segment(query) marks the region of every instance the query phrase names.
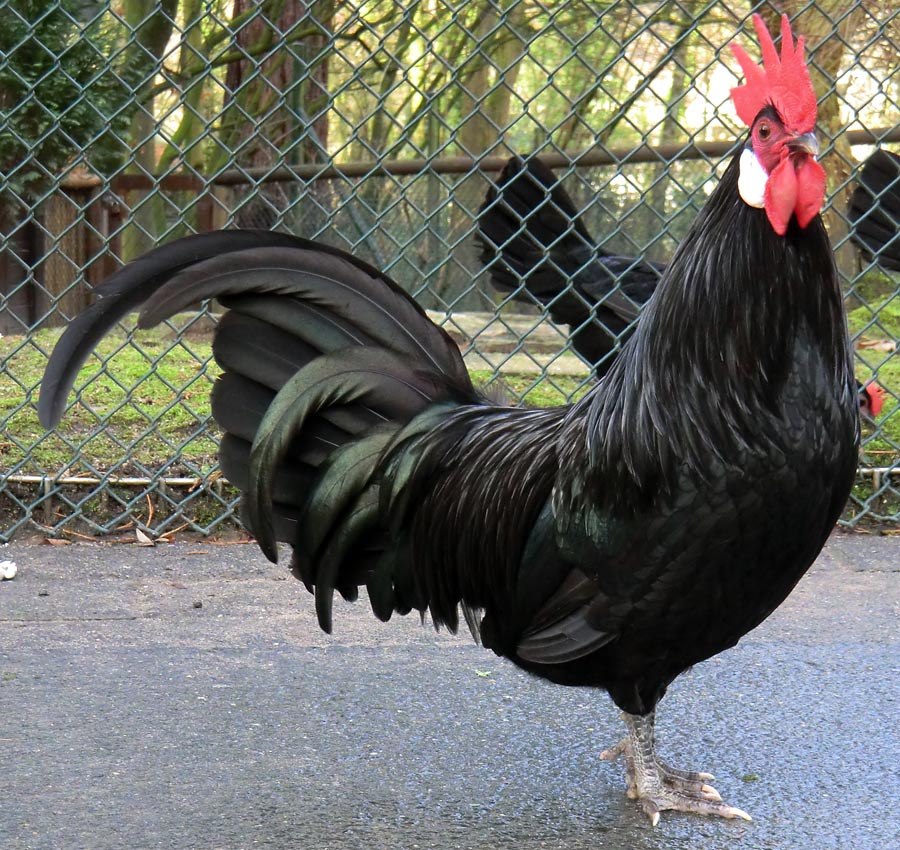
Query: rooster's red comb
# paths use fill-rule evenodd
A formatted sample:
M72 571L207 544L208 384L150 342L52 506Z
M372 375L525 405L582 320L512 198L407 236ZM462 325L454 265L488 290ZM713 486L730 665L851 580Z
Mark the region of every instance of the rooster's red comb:
M754 13L753 21L759 39L763 61L762 67L755 64L741 46L732 43L731 48L745 75L746 84L731 89L731 97L739 117L749 128L762 108L768 105L774 106L788 129L799 134L813 131L816 118L816 97L804 58L804 37L799 37L795 46L787 14L782 16L782 33L781 56L777 53L773 40L761 16Z

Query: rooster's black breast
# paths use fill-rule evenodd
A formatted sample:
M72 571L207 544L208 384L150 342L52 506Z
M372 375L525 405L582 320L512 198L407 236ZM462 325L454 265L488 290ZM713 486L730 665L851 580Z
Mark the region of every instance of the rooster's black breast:
M834 397L817 375L797 371L785 387L784 415L760 422L760 440L722 460L711 447L700 473L683 466L674 487L646 509L587 503L582 510L557 509L554 545L537 551L542 566L522 564L520 596L527 599L529 576L563 576L554 594L533 588L545 597L521 632L512 660L534 673L561 684L604 686L620 707L631 713L649 712L675 677L689 667L732 646L782 602L817 555L841 511L855 468L854 411Z

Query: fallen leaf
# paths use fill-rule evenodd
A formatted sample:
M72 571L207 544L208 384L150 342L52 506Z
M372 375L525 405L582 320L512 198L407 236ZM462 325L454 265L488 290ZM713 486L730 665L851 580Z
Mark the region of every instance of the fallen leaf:
M138 527L135 531L137 545L147 547L151 547L155 546L154 541L140 529Z
M857 342L857 348L885 352L892 352L896 350L896 343L894 340L882 339L872 340L864 339Z

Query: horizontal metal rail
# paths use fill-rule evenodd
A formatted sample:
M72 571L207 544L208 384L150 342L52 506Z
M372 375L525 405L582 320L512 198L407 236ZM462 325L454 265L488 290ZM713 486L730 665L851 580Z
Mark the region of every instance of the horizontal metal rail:
M119 191L144 190L160 187L176 191L194 191L210 185L228 186L299 180L308 181L393 176L412 176L426 172L436 174L465 174L473 171L500 172L507 163L509 157L492 155L480 157L443 157L361 161L352 161L341 164L316 162L292 166L228 169L206 179L196 175L177 172L158 175L138 174L123 174L112 179L112 188ZM623 148L593 148L579 154L571 154L552 151L541 154L541 158L550 168L579 167L642 163L669 163L675 160L693 160L724 157L741 143L733 140L714 140L710 141L691 141ZM851 146L856 146L900 142L900 125L882 128L850 130L843 134ZM98 176L83 172L67 175L62 183L63 188L84 190L100 187L104 181Z
M195 488L201 486L210 479L201 477L122 477L68 476L58 477L51 475L10 475L3 478L4 483L39 485L44 490L57 486L110 486L142 488L157 486L180 488ZM884 476L900 476L900 467L857 467L857 477L878 479ZM213 483L217 485L228 480L218 476Z
M66 476L58 477L51 475L10 475L3 478L4 483L48 485L53 486L99 486L146 487L160 484L173 487L196 487L202 485L206 479L199 477L173 477L169 478L127 477Z

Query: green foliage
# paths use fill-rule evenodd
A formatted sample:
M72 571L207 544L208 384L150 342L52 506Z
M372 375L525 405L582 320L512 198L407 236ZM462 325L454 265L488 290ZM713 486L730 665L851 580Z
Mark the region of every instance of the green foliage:
M0 29L0 55L5 56L0 68L0 168L9 188L25 203L39 199L58 173L80 156L101 172L110 169L126 151L114 131L124 131L128 124L125 105L133 95L106 58L115 45L111 32L96 13L103 6L78 0L60 0L52 5L42 0L17 0L4 6L4 25Z

